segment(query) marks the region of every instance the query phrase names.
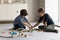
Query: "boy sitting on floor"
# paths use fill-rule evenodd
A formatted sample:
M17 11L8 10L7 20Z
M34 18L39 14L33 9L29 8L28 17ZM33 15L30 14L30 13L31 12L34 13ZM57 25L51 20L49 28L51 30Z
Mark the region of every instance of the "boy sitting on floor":
M42 22L44 25L43 26L39 26L38 28L43 30L47 32L57 32L55 33L59 32L53 28L56 28L54 27L54 23L51 17L46 13L45 14L45 10L42 8L41 8L38 10L39 20L33 27L37 27L35 26L40 25L38 24Z
M13 29L15 30L19 28L25 29L26 27L25 26L29 27L29 29L32 27L30 23L28 21L25 16L27 16L28 15L26 9L22 9L20 12L20 15L15 18L14 23L14 28Z

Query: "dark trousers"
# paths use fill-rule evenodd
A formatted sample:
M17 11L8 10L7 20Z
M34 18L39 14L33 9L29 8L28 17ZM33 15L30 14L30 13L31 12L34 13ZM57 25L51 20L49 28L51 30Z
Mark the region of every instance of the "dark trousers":
M15 30L19 28L25 29L26 27L22 25L18 24L13 26L15 27L13 29Z

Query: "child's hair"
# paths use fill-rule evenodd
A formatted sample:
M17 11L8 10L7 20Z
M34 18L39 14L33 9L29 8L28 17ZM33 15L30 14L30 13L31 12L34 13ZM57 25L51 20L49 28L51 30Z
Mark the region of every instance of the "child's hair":
M38 13L44 11L44 8L39 8L38 11Z
M22 9L20 12L21 17L22 16L24 16L28 15L27 10L26 9Z

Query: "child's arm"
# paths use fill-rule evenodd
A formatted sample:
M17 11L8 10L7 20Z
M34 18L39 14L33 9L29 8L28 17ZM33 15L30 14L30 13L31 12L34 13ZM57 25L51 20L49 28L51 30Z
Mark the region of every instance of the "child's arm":
M32 27L32 26L28 21L27 23Z
M26 22L25 23L27 24L26 26L30 27L31 30L32 26L28 21L26 18L24 18ZM29 26L28 25L29 25Z
M45 28L47 26L47 22L45 22L44 24Z
M30 26L27 22L23 22L23 24L30 28L31 28L31 24Z
M43 29L44 31L47 26L47 22L44 22L44 29Z
M27 23L31 26L30 29L33 29L33 27L28 21Z
M32 27L35 27L39 25L39 22L38 22Z

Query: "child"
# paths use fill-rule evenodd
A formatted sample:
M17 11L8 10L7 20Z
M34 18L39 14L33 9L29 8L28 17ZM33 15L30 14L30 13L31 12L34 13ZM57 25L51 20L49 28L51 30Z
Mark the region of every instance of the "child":
M41 8L38 10L38 14L40 18L39 17L39 21L33 26L36 27L38 25L40 25L38 24L42 22L44 25L42 26L40 26L37 28L42 29L47 32L56 32L57 34L57 30L54 29L54 23L51 17L46 13L45 14L45 10L42 8Z
M28 21L25 16L27 16L28 15L26 9L22 9L20 12L20 15L17 16L14 21L14 28L13 29L15 30L19 28L25 29L26 27L25 26L29 27L29 29L32 27L30 23Z

